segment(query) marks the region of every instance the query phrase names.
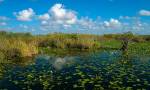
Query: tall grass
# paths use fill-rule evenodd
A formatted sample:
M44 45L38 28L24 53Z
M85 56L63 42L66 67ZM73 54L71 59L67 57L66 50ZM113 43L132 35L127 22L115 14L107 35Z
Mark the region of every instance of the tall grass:
M39 42L39 47L44 47L55 48L59 48L63 49L70 48L85 49L99 48L100 46L100 44L98 40L97 36L91 35L86 35L70 34L50 34L52 35L47 35L44 40L42 36Z
M79 34L66 34L58 33L43 35L32 35L29 33L14 33L1 31L0 34L0 61L4 60L2 59L7 59L7 60L11 59L15 59L16 60L21 58L22 57L32 56L34 54L38 54L39 50L38 49L43 47L45 48L52 49L50 48L65 49L79 49L81 50L107 48L111 48L120 49L122 45L122 38L129 38L130 40L130 42L134 42L134 45L129 44L129 49L135 48L134 46L138 45L139 46L137 47L142 49L144 46L145 48L150 44L137 44L140 43L144 43L148 42L150 36L142 36L132 35L131 33L127 34L117 34L101 35L97 35ZM143 49L146 50L148 49ZM139 50L141 49L137 49Z
M25 36L21 36L21 34L17 34L16 36L16 34L4 33L0 33L1 34L0 39L0 51L1 61L4 59L18 59L22 57L26 57L31 56L34 54L37 54L38 52L38 48L35 42L34 44L34 41L26 42L30 39L27 39L30 37L25 38Z

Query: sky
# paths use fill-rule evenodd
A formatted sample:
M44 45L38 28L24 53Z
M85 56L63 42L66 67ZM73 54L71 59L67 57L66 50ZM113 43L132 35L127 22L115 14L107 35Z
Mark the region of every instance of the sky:
M150 34L150 0L0 0L0 31L21 32L30 32L34 34L44 34L57 32L68 33L77 33L98 34L122 33L128 32L132 32L136 34Z

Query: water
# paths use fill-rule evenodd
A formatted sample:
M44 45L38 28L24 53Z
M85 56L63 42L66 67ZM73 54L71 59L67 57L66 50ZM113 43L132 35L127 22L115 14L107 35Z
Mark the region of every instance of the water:
M6 64L1 64L0 69L0 89L17 90L44 90L42 89L49 90L130 90L134 89L135 90L137 89L150 90L150 57L148 56L123 56L120 51L112 50L103 50L99 51L82 52L78 51L68 51L60 54L56 53L55 54L51 53L44 54L35 56L33 59L26 59L21 62L10 63Z

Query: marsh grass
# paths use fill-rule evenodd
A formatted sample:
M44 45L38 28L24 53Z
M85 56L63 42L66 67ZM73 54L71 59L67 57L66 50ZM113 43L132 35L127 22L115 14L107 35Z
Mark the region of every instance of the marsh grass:
M147 42L135 43L134 42L129 44L128 54L137 55L137 56L144 55L150 55L150 42Z
M100 47L100 43L98 41L96 36L92 35L86 35L70 34L50 34L52 35L47 35L44 40L43 37L39 37L42 39L39 41L39 47L43 47L56 48L60 48L62 49L67 48L71 48L86 49L98 48Z
M16 60L20 60L22 57L31 56L34 54L37 54L38 53L38 49L35 43L31 41L29 41L29 37L27 36L21 36L21 34L5 33L1 33L0 40L0 56L2 56L1 59L2 57L1 61L5 59L8 60L14 60L12 59ZM25 38L26 37L28 38Z
M142 36L134 35L130 33L126 34L117 34L99 35L78 34L68 34L58 33L43 35L32 35L29 33L14 33L1 31L0 34L0 58L2 63L4 59L8 60L12 60L12 59L16 60L20 60L20 58L25 57L30 57L35 54L38 54L41 49L39 51L39 48L46 48L50 50L55 48L58 49L70 49L89 50L95 50L104 48L105 49L120 49L122 46L122 40L128 38L126 39L130 39L128 52L129 54L134 53L138 53L140 52L144 54L149 54L150 52L149 41L150 36Z

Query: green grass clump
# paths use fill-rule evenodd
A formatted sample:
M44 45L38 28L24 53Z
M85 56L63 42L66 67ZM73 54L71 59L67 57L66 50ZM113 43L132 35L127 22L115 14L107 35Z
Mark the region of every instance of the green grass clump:
M64 49L71 48L84 49L88 49L99 48L100 46L100 44L98 40L97 39L96 41L97 37L93 35L86 35L70 34L49 34L51 35L47 35L43 40L43 37L39 37L42 39L39 41L39 47L43 47L58 48Z
M117 49L121 48L122 44L121 41L117 40L105 40L100 42L102 47L107 48L111 48L114 49L112 48Z
M24 37L11 34L10 35L6 33L5 35L1 35L0 38L0 53L1 51L0 55L2 59L1 60L5 59L9 60L13 59L17 59L18 57L18 59L22 57L28 57L34 55L32 54L36 54L38 53L38 49L36 44L35 43L31 41L30 43L26 42L27 40L26 38L26 41Z
M129 46L128 50L128 54L136 55L140 55L138 56L143 55L150 55L150 42L142 42L140 43L130 43Z

